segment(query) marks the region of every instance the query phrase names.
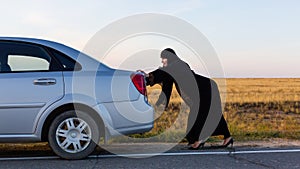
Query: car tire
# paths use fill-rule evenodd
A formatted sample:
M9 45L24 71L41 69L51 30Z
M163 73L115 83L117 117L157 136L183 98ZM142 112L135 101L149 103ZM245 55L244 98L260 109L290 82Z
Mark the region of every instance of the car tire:
M81 159L85 158L92 153L99 142L100 136L100 131L98 126L94 119L88 114L82 111L78 110L69 110L57 116L53 121L50 126L48 136L49 145L56 154L62 158L71 160L77 159Z

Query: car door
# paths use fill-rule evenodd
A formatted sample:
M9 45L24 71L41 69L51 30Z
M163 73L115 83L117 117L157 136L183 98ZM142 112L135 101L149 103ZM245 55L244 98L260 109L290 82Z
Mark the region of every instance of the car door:
M30 134L34 133L35 127L39 117L45 108L62 98L64 93L64 89L63 76L55 59L50 56L46 49L39 45L20 42L0 41L0 135L15 134Z

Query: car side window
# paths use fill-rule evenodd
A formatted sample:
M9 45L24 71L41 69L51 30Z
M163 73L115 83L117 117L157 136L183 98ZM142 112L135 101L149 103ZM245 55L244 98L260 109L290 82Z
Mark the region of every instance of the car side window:
M47 71L54 70L56 66L53 66L53 61L51 57L49 55L46 50L39 46L25 43L13 42L0 42L0 72L19 72L40 71Z
M49 67L50 63L45 59L31 56L13 55L8 55L8 64L10 67L12 72L13 71L45 71L49 70Z

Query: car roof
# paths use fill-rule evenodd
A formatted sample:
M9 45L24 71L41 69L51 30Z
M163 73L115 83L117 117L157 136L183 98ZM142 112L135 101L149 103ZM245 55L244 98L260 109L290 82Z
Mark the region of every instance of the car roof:
M15 37L0 37L0 41L14 41L23 42L32 43L48 47L52 48L63 53L67 55L73 59L78 61L78 57L80 56L84 56L85 57L80 57L80 61L86 62L87 63L88 61L88 65L98 65L100 62L93 58L75 49L60 43L52 41L40 39L33 38ZM101 64L101 68L106 70L110 70L111 68L106 65L102 63Z
M77 50L57 42L47 40L32 38L14 37L0 37L0 40L11 41L13 41L24 42L37 44L49 47L57 50L61 52L66 54L74 59L76 59L76 57L81 53Z

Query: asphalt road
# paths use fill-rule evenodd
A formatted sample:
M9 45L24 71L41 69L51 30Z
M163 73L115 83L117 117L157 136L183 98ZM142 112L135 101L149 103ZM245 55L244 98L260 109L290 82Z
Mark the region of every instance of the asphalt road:
M140 168L144 169L153 168L215 168L244 168L248 169L273 168L284 168L289 169L296 168L300 168L300 148L294 147L266 148L256 147L252 148L246 147L238 147L227 149L219 149L207 147L206 149L194 151L188 150L184 150L183 145L180 145L166 152L159 155L155 154L155 152L148 152L144 153L144 150L154 145L147 145L143 148L133 145L128 146L113 146L114 149L122 150L123 154L131 157L122 157L112 154L101 149L97 150L91 157L83 160L72 161L59 159L58 157L54 156L50 153L41 151L39 156L36 151L31 156L27 152L26 155L18 154L14 155L8 152L7 157L3 156L0 159L0 168L10 169L11 168L29 168L33 169L48 168L56 168L54 169L66 168L70 169L77 168L83 169L86 168L90 169L95 168L111 168L115 169L120 168ZM125 150L129 150L131 146L136 148L136 150L143 150L139 152L134 152L135 157L132 157L132 153L126 154Z

